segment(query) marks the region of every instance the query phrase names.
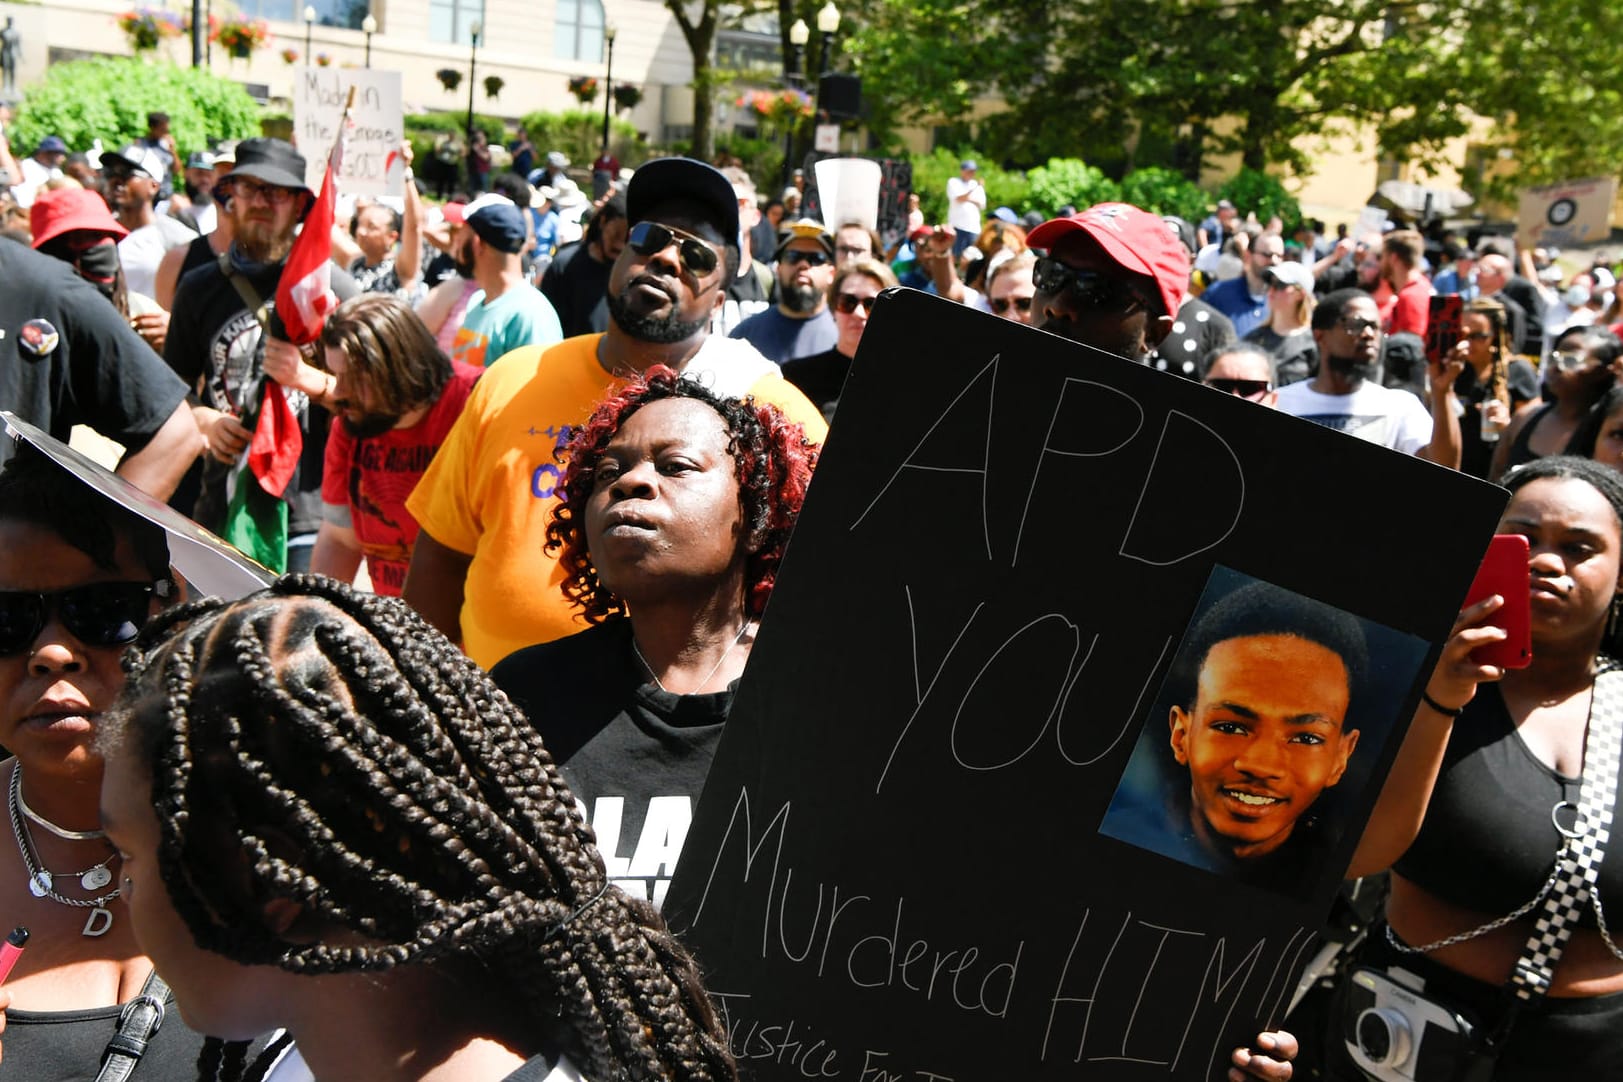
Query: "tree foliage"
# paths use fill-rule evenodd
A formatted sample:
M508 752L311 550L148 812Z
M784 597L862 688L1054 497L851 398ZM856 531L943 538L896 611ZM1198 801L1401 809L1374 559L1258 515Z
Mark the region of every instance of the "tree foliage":
M1138 0L1087 0L1059 5L1023 0L858 0L844 11L854 26L847 47L862 75L873 128L883 136L902 125L963 122L977 96L1003 97L1009 108L977 122L973 139L1000 160L1028 166L1052 158L1080 158L1118 178L1142 166L1169 166L1192 178L1212 155L1237 152L1248 169L1305 170L1315 137L1345 133L1361 122L1373 125L1381 152L1404 159L1435 160L1452 151L1449 141L1472 132L1473 117L1487 118L1489 131L1474 133L1490 152L1503 146L1515 155L1517 175L1499 178L1500 188L1620 171L1623 155L1623 4L1586 0L1160 0L1150 8Z
M147 112L162 111L169 113L172 134L180 148L201 148L223 139L240 139L260 134L261 109L239 84L201 69L129 58L102 58L51 65L46 80L28 89L17 111L12 137L14 147L25 151L47 135L60 135L73 149L88 148L98 137L110 151L147 134Z
M1055 158L1029 172L1028 177L1030 185L1027 202L1030 208L1052 218L1066 205L1081 209L1102 202L1112 202L1121 200L1121 188L1098 168L1075 158Z
M1277 216L1282 220L1288 232L1300 223L1302 216L1298 201L1291 196L1277 177L1257 170L1241 169L1236 175L1222 184L1215 193L1217 198L1230 200L1242 214L1254 214L1258 220L1264 223Z

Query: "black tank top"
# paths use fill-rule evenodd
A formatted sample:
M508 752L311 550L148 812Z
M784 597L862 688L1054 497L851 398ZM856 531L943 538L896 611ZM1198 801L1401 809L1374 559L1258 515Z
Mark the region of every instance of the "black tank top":
M1519 908L1537 895L1551 873L1562 839L1552 821L1552 808L1563 799L1577 805L1580 779L1565 777L1536 758L1517 732L1497 685L1484 684L1453 726L1443 765L1418 836L1393 870L1447 902L1495 917ZM1602 904L1608 909L1610 928L1623 921L1623 847L1614 844L1603 861L1600 877ZM1592 905L1583 908L1581 926L1592 929L1598 927Z
M1555 408L1555 403L1547 403L1537 409L1533 415L1522 425L1510 447L1506 469L1535 460L1541 456L1530 447L1530 440L1532 432L1545 416Z

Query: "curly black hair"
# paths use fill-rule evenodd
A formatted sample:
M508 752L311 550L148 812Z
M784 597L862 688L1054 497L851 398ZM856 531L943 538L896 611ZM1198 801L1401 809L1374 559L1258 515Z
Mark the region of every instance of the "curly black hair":
M365 594L320 575L292 575L241 601L187 604L154 620L126 654L127 687L104 724L103 749L147 769L160 831L157 865L167 891L198 945L241 963L272 965L297 973L372 971L410 963L477 967L521 1009L539 1050L556 1046L592 1078L672 1082L733 1081L737 1072L696 967L649 903L610 887L591 832L537 733L485 673L398 599ZM303 908L293 936L266 926L263 905L270 898L292 899Z
M747 611L757 617L764 609L818 457L818 446L808 440L801 425L790 421L773 405L719 396L699 382L681 377L668 367L655 366L611 394L575 432L560 456L567 464L557 490L561 496L546 527L546 553L558 554L565 576L563 590L591 624L625 611L625 603L602 585L590 557L585 530L585 508L595 486L595 473L608 445L627 420L645 404L674 397L704 402L724 420L729 436L728 449L737 467L744 532L757 545L746 564Z

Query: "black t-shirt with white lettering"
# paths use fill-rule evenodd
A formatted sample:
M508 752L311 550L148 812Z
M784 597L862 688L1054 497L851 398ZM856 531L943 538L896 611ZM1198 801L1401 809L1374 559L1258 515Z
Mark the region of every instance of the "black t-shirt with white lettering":
M491 677L528 716L584 809L613 882L622 889L660 905L665 895L721 735L737 682L721 693L674 695L647 681L633 654L630 620L617 618L574 635L514 652L495 666Z

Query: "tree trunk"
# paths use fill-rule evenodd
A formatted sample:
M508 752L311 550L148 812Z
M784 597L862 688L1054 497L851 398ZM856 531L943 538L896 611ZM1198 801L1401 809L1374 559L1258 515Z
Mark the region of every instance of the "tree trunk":
M694 71L693 88L695 93L693 119L692 158L708 162L714 157L714 142L713 123L714 101L713 74L708 46L701 55L698 49L694 51Z

